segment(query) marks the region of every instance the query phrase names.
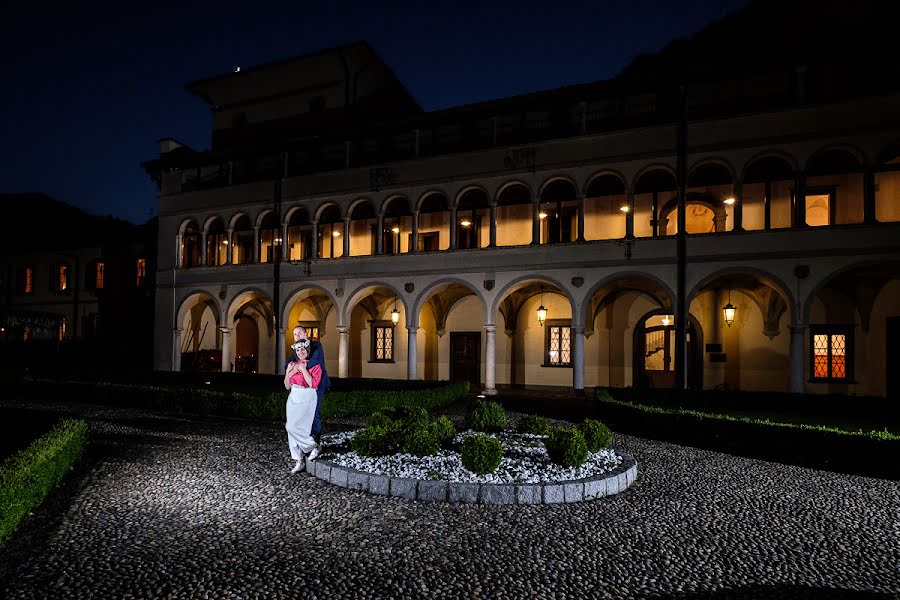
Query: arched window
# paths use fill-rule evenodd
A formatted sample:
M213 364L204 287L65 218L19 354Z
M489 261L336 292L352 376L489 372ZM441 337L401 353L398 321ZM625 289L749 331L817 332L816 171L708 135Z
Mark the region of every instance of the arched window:
M312 227L305 209L301 208L297 208L290 213L287 230L287 259L291 261L303 260L310 257L310 248L312 231Z
M249 218L247 215L241 215L234 224L232 235L232 263L236 265L245 264L250 264L253 260L254 231Z
M200 266L200 242L201 238L199 228L195 221L190 221L184 228L182 233L181 248L181 268L191 268Z
M557 180L548 184L542 191L539 210L540 228L540 244L549 244L575 241L577 234L578 203L576 190L573 184L566 180Z
M261 221L259 229L259 258L261 263L271 263L280 260L282 244L282 237L281 228L273 212L268 212Z
M787 160L779 156L765 156L754 161L745 169L742 192L743 214L743 228L749 230L754 230L790 227L792 222L792 208L795 183L794 170Z
M626 213L621 209L626 206L627 201L624 182L614 174L603 174L592 179L587 189L584 203L585 219L585 240L615 239L624 237L626 230ZM645 220L649 221L649 216L642 215Z
M502 190L498 198L496 213L497 241L497 246L507 246L526 245L532 243L533 231L532 196L530 191L525 185L516 183L508 186Z
M318 248L319 258L330 258L343 256L343 220L341 216L339 208L335 205L330 205L322 211L319 218L318 235Z
M861 223L864 218L864 179L860 160L848 150L835 148L821 152L811 159L807 169L803 197L806 217L805 224L809 226L820 226L836 224Z
M227 235L222 220L218 218L216 218L208 224L206 240L207 248L207 266L217 266L224 265L227 260L227 254L228 244Z

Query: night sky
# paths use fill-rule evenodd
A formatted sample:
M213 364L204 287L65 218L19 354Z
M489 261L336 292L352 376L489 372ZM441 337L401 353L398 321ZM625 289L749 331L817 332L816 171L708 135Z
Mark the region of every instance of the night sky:
M551 2L316 2L297 0L290 2L198 3L70 3L55 9L36 2L4 11L0 48L2 52L0 193L43 192L95 214L109 214L140 224L157 213L156 189L138 163L158 156L157 139L172 136L198 150L209 147L209 113L206 104L182 89L190 81L358 40L368 40L426 111L612 77L638 53L653 52L746 4L748 0L647 0Z

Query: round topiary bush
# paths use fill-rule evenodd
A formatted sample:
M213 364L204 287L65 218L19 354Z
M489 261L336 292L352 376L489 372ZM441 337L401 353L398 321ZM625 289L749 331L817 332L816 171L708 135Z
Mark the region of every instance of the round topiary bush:
M436 454L439 448L438 442L432 432L430 427L412 427L405 430L402 439L402 451L416 456L430 456Z
M581 424L580 429L586 441L587 447L590 452L596 452L602 448L608 447L612 442L612 433L608 427L600 421L591 419L587 419Z
M582 433L577 429L553 428L544 443L550 459L554 463L567 467L579 467L586 461L588 453L587 444Z
M483 434L466 435L461 448L461 459L464 467L475 474L486 474L496 470L502 460L502 445L498 440Z
M507 416L502 406L498 403L490 401L479 401L472 406L467 416L467 421L469 428L477 431L492 432L498 432L503 430L507 424Z
M431 423L430 428L431 433L437 443L440 445L447 443L455 436L456 430L449 418L445 416L441 416Z
M394 427L387 427L374 425L370 425L358 432L351 441L351 449L361 456L373 457L374 456L383 456L395 453L399 446L397 438L397 433Z
M545 417L537 415L524 415L518 424L517 431L520 433L524 433L540 435L548 435L550 431L550 421Z
M429 421L429 416L427 410L418 406L402 405L393 409L392 414L389 416L396 421L401 422L404 427L410 427L416 428L428 426Z

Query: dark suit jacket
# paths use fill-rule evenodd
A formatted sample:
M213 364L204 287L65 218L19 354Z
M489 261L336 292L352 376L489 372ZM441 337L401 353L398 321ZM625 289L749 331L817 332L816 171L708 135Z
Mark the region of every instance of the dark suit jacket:
M319 393L323 392L330 388L330 381L325 366L324 352L321 344L315 341L311 341L310 350L310 356L308 362L307 369L319 364L322 372L322 375L318 389ZM289 362L295 362L298 358L295 351L292 352ZM288 367L285 364L285 369Z

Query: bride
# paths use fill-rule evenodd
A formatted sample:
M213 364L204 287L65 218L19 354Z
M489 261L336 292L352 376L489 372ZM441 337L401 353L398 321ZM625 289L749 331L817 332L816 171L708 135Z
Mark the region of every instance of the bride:
M290 472L295 473L302 471L305 466L304 455L308 453L308 460L313 460L318 456L320 448L310 434L317 403L316 390L323 375L320 365L314 365L311 369L307 368L310 345L308 338L297 342L291 346L299 360L289 363L284 378L285 389L290 390L286 405L286 427L290 452L296 463Z

